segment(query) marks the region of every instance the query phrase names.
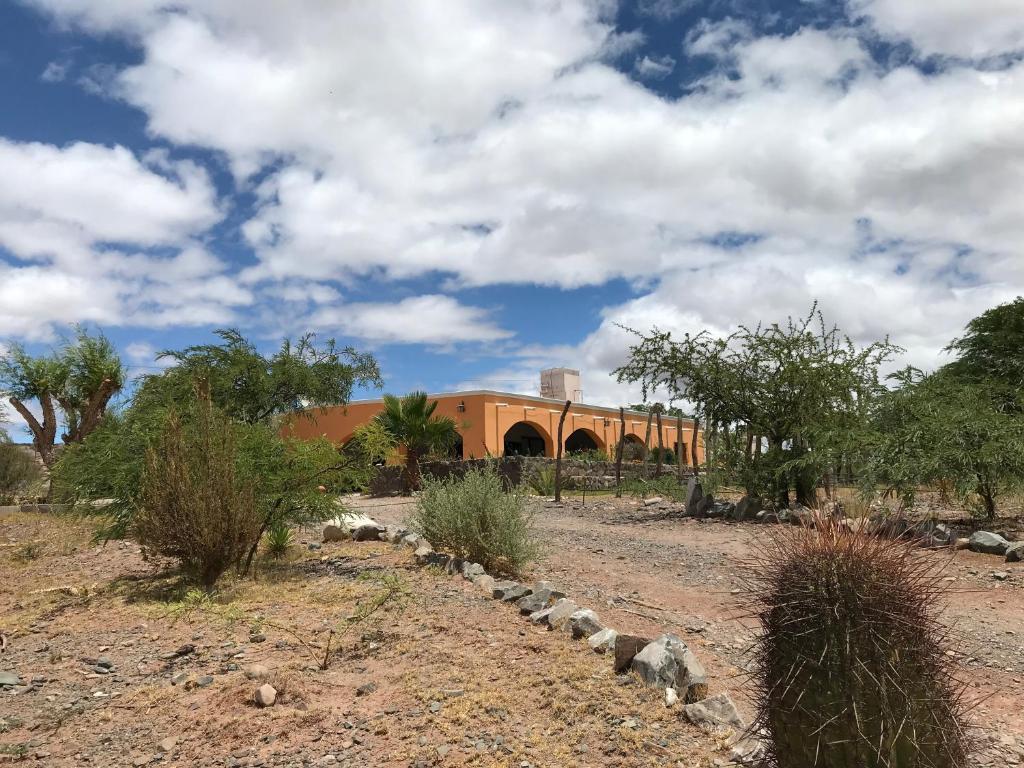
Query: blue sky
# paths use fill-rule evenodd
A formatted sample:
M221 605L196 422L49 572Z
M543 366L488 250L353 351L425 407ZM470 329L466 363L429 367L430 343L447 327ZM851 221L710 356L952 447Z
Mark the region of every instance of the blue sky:
M345 4L259 0L28 0L0 4L0 322L0 338L43 350L75 321L104 329L136 372L152 371L154 351L209 339L214 327L237 326L270 348L283 336L314 330L377 353L390 391L487 387L534 392L541 366L567 365L583 369L584 398L607 405L637 399L608 375L623 360L628 340L619 325L722 332L737 324L801 314L817 299L829 318L862 342L888 334L908 350L905 362L933 366L946 342L977 312L1020 293L1024 282L1022 198L1024 167L1024 14L1013 0L640 0L453 0L449 2Z

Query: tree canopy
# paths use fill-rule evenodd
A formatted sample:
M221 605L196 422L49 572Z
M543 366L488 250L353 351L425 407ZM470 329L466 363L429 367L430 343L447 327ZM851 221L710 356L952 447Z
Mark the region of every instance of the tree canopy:
M0 389L7 395L12 406L26 422L33 436L33 444L47 467L52 466L59 422L66 427L61 439L66 443L80 443L98 426L106 411L112 397L124 387L125 373L119 357L110 341L101 333L92 336L83 326L75 327L74 337L52 352L36 356L29 354L21 344L13 343L0 359ZM42 419L37 418L29 406L34 399L38 404Z
M426 454L446 449L455 443L458 435L455 421L448 416L434 416L438 401L430 401L426 392L414 392L401 398L391 395L384 395L384 408L376 417L377 421L399 446L405 449L407 490L419 489L419 460Z

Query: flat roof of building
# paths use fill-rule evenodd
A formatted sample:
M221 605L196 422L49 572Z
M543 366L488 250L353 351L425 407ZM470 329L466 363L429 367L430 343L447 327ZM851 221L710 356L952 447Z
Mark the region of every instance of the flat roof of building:
M547 398L538 396L484 389L456 392L428 393L428 398L433 399L482 395L486 396L503 397L523 399L540 403L564 406L564 401L552 398ZM616 415L620 412L618 408L573 402L573 405L593 410L607 412ZM347 405L383 403L383 398L371 398L373 399L356 400L350 401ZM625 408L625 413L646 417L648 412ZM684 421L693 424L694 420L689 417L684 417ZM332 407L344 407L342 406L328 406Z

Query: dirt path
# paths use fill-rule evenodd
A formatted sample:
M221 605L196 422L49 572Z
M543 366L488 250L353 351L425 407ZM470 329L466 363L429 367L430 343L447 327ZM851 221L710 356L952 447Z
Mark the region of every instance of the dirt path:
M650 635L673 630L694 648L713 676L712 691L726 689L749 717L744 675L754 625L744 618L738 595L740 575L754 539L765 532L762 525L666 518L663 510L645 508L632 500L601 497L582 506L577 499L560 506L533 499L546 554L528 576L562 583L578 602L597 611L605 623L620 630ZM963 640L962 653L949 662L960 666L970 682L970 696L979 701L972 715L981 736L997 753L981 756L979 765L1015 765L1024 760L1024 717L1017 696L1024 670L1024 563L1004 563L1001 558L964 551L933 555L946 561L951 594L945 617ZM408 515L410 500L357 499L353 505L384 522L401 522ZM992 576L1007 574L1004 581Z

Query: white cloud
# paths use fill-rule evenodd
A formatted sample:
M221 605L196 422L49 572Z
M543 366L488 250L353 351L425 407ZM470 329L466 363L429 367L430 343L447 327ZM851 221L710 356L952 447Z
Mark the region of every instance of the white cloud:
M900 39L908 39L923 53L980 59L1007 53L1024 51L1024 14L1019 0L849 0L851 10L868 18L876 29L885 36Z
M668 55L652 58L649 56L645 55L635 63L635 70L640 77L646 79L658 80L663 79L672 73L675 67L676 63L675 59Z
M40 79L45 82L54 83L63 81L66 77L68 68L67 65L56 61L50 61L41 74Z
M637 6L640 13L646 15L652 16L662 20L670 20L695 7L699 2L699 0L638 0Z
M540 283L565 287L598 285L618 276L652 288L640 298L607 311L605 324L576 350L583 368L607 373L621 357L624 341L613 320L725 329L740 320L773 319L805 311L814 298L859 339L891 331L916 360L930 360L967 318L1024 287L1024 183L1024 62L990 72L954 60L929 77L912 67L878 68L854 30L802 30L792 36L759 36L742 21L700 26L687 41L686 53L716 57L718 68L693 93L673 102L661 98L608 64L608 50L621 44L606 3L583 0L451 0L439 14L433 4L295 2L286 18L269 1L178 2L170 13L151 3L38 0L66 21L108 31L128 29L145 53L141 62L118 73L107 91L146 111L150 133L165 140L223 151L241 181L274 160L257 189L258 209L243 231L258 257L235 296L280 289L287 301L316 303L308 287L370 275L382 280L450 273L455 284ZM919 49L974 56L1014 47L1017 23L992 21L1007 9L996 0L973 3L864 0L857 6L884 35L910 34ZM502 331L469 307L435 296L413 323L387 302L311 310L310 316L367 339L436 342L465 328L476 341L501 338ZM174 238L191 229L170 219L146 226ZM746 232L759 238L742 248L720 246ZM649 3L649 10L672 14L681 4ZM172 186L187 193L183 167ZM43 233L58 241L67 226Z
M392 303L384 302L355 303L321 308L312 314L308 321L308 326L327 331L337 331L372 342L385 343L411 343L438 346L450 346L463 342L490 342L508 338L513 334L494 325L486 309L461 304L451 297L440 295L421 295Z

